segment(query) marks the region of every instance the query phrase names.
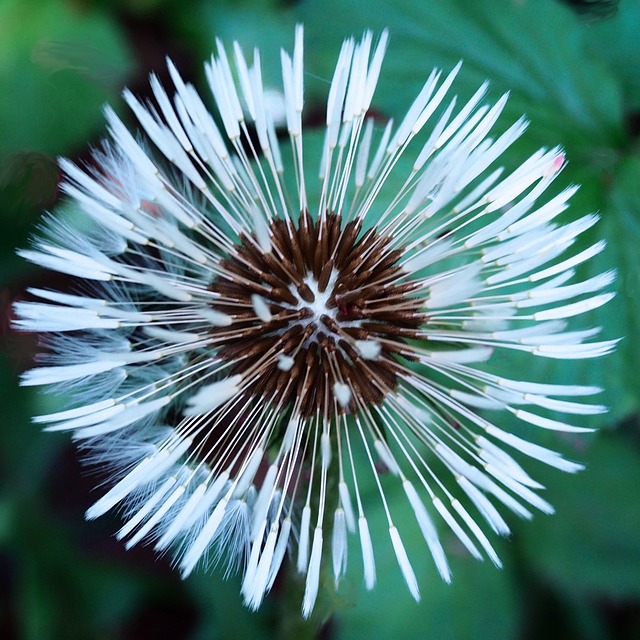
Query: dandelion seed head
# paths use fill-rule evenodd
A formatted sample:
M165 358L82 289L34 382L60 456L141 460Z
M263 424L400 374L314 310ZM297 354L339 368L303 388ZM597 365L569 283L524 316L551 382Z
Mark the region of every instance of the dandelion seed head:
M44 385L71 398L62 410L34 418L49 431L70 431L91 462L105 470L111 479L86 515L91 520L115 508L125 517L117 535L127 548L151 542L160 553L171 551L183 578L199 567L219 564L242 573L242 596L248 608L258 609L290 555L292 569L306 576L301 614L310 616L319 592L322 563L330 557L336 587L346 572L350 546L359 546L364 587L374 588L380 535L388 539L410 594L418 601L420 589L387 486L399 482L439 575L448 583L452 576L441 540L443 529L456 536L471 556L501 564L489 537L509 534L505 509L525 518L554 509L536 493L543 487L527 474L527 457L571 473L582 466L535 442L537 429L573 433L591 429L584 420L607 409L582 399L600 391L598 387L510 378L503 355L568 360L601 357L614 349L616 340L593 340L600 329L570 329L571 319L608 303L612 272L580 280L575 269L605 249L603 240L585 248L576 241L598 221L591 214L564 225L558 221L576 187L545 197L566 162L561 148L541 149L510 172L495 164L527 127L522 118L498 135L492 132L508 97L484 105L486 83L462 106L449 95L460 65L448 73L432 72L402 121L379 127L368 117L387 44L387 34L346 40L341 48L328 95L324 151L319 159L305 152L303 32L297 28L293 53L281 52L283 83L277 110L262 78L259 51L250 63L237 43L229 53L219 41L205 73L219 115L216 119L170 61L171 91L151 76L154 105L123 93L144 134L136 138L110 107L106 111L110 138L86 168L63 159L64 191L82 218L82 225L51 215L42 236L20 254L37 265L69 275L71 292L31 289L34 300L16 304L16 328L49 335L39 366L23 374L23 385ZM320 196L310 199L307 180L319 166ZM384 533L369 526L374 507L387 519ZM509 432L504 416L523 424L527 438ZM388 177L398 174L400 187L388 194ZM399 157L409 155L411 169L403 175ZM564 415L581 416L573 425Z

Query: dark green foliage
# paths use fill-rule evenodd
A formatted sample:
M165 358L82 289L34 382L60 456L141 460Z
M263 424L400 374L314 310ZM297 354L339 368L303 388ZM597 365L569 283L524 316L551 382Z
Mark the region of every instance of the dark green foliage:
M640 638L640 429L637 418L640 408L640 265L640 1L516 0L390 0L373 4L367 0L241 0L157 0L108 2L96 0L0 0L0 214L3 224L0 245L0 333L3 351L0 373L0 638L32 640L171 638L403 638L527 640L550 638L602 640ZM401 117L434 64L449 70L460 58L465 61L456 89L464 99L486 78L492 82L492 96L511 90L504 126L525 112L532 123L526 135L504 159L512 164L540 146L564 145L569 163L560 181L584 184L572 203L571 217L599 210L603 219L584 243L604 234L610 246L590 271L618 268L618 298L589 318L602 325L604 338L624 337L615 356L591 363L536 362L533 376L568 384L587 383L606 387L602 400L612 409L598 424L604 431L592 437L555 442L570 458L586 461L588 469L574 478L540 466L531 473L545 484L558 514L523 522L509 519L514 531L511 541L496 543L505 566L504 571L470 560L444 532L444 545L452 557L454 584L446 587L438 577L417 527L405 542L420 582L424 602L417 606L409 596L387 541L374 535L379 578L377 591L363 593L358 557L350 558L349 574L336 595L330 585L311 624L299 622L300 584L280 584L257 615L242 607L236 582L201 574L182 584L166 558L157 560L147 547L127 553L110 535L117 527L116 517L86 524L82 512L91 503L94 480L83 471L67 438L43 434L28 418L53 400L17 388L17 374L28 367L35 347L32 337L10 333L11 304L30 285L48 286L50 278L17 259L12 248L24 245L40 214L58 202L56 156L84 157L105 132L101 106L106 100L123 112L119 94L125 83L144 95L146 73L154 67L163 76L164 54L171 54L186 76L204 88L200 62L215 45L215 37L262 49L266 83L279 81L279 46L291 48L295 22L304 20L306 32L307 106L311 124L318 121L341 40L366 28L390 30L391 43L374 104L380 118ZM370 528L386 529L379 499L371 499ZM394 518L412 531L410 510L400 505ZM505 363L504 376L518 376L519 361ZM312 133L307 139L310 149L318 140Z

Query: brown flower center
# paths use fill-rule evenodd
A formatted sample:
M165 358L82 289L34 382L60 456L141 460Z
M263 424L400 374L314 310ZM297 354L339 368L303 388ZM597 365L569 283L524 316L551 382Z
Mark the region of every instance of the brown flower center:
M410 295L415 288L398 265L401 251L392 248L391 238L379 235L372 229L361 235L361 221L350 221L343 226L340 214L328 213L315 223L305 211L297 229L288 221L276 220L269 227L273 250L264 253L255 238L243 237L234 254L221 264L226 274L215 279L210 288L218 297L211 307L233 317L231 327L213 327L212 334L219 344L218 357L231 363L229 374L242 374L247 382L247 395L264 399L283 408L295 405L303 418L318 414L326 417L346 411L355 411L359 403L381 403L388 392L396 388L401 365L398 356L410 357L405 339L416 337L425 315L419 311L420 299ZM346 402L344 393L336 393L336 387L348 390Z

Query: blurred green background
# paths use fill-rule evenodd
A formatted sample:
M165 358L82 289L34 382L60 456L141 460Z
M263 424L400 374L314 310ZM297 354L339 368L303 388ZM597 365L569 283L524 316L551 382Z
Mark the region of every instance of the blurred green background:
M32 0L0 0L0 287L2 355L0 373L0 637L7 640L180 638L473 639L640 639L640 350L637 339L640 311L640 0L429 0L324 0ZM428 559L423 540L405 540L419 577L424 601L415 605L390 554L378 558L379 585L373 593L362 593L357 565L336 595L327 595L311 624L299 623L298 604L283 587L254 615L241 607L237 580L200 574L182 583L164 558L143 547L127 553L111 535L117 528L116 517L87 523L82 516L97 494L67 437L41 433L28 417L42 408L43 398L17 386L17 374L29 366L36 346L36 337L11 333L12 302L21 297L26 286L51 284L54 278L17 259L13 248L26 245L42 214L58 202L56 156L84 159L105 133L101 106L107 101L124 114L119 92L126 85L144 96L150 69L165 77L165 55L171 56L184 75L204 90L201 62L210 54L215 37L261 48L266 82L279 86L279 47L292 48L294 24L306 24L307 111L317 123L341 39L364 30L390 28L391 45L373 107L381 117L401 117L433 66L450 68L461 58L466 62L455 87L461 97L469 96L484 79L491 80L494 98L507 89L512 93L504 118L507 124L525 112L532 122L526 136L509 152L508 163L542 146L564 145L570 163L559 181L584 185L572 202L571 217L600 210L603 220L584 243L604 234L609 244L604 256L584 270L586 275L614 266L619 270L617 299L591 316L590 322L602 324L604 338L625 336L616 355L603 361L541 364L534 373L557 382L601 384L612 412L595 424L601 432L589 438L566 438L558 445L571 458L586 461L587 471L572 477L541 467L531 470L548 488L547 498L558 508L555 517L537 515L532 522L508 521L514 530L510 540L497 542L505 567L502 571L459 554L445 532L445 547L452 552L453 585L442 585Z

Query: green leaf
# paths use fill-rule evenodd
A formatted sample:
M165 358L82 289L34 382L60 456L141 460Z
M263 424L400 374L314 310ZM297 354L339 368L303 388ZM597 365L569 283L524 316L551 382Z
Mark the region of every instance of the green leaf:
M462 58L465 64L455 87L462 97L469 96L485 79L489 79L496 92L511 91L511 97L504 116L515 119L525 112L532 122L528 138L539 147L562 143L568 148L610 144L621 137L621 107L619 87L600 62L588 56L584 42L584 27L569 9L551 0L486 0L475 4L461 0L445 0L435 3L419 3L406 0L395 0L378 5L373 13L365 0L319 2L308 0L302 7L310 48L323 66L322 73L329 78L331 61L336 59L338 46L343 38L370 28L379 34L385 27L390 30L391 42L374 105L385 113L396 116L403 115L434 65L449 70ZM334 16L333 20L323 20L320 13Z
M635 444L628 441L618 433L606 433L599 436L584 457L588 469L573 478L552 471L537 473L536 479L546 484L550 498L556 509L556 514L551 517L538 517L518 528L515 537L528 563L539 576L566 592L579 596L640 597L640 535L640 512L637 488L640 484L640 452Z
M15 152L0 161L0 218L4 231L0 239L0 281L4 284L9 282L11 278L24 277L26 271L34 272L36 268L25 267L25 261L18 257L15 252L16 247L25 246L28 236L33 230L32 226L43 209L54 204L58 194L57 185L60 171L52 157L36 152Z
M236 638L253 638L257 640L267 640L271 635L268 631L268 609L271 602L266 601L257 613L253 613L243 605L240 592L241 584L236 576L225 581L221 576L221 570L213 570L205 573L201 571L193 575L186 583L192 599L197 605L201 615L198 632L193 636L193 640L207 640L214 637L223 640L232 640Z
M84 146L88 138L101 129L103 120L101 109L104 102L115 99L132 67L129 54L113 18L102 11L82 11L71 3L52 0L43 0L37 3L25 3L18 0L1 0L0 5L0 39L3 43L0 58L0 95L4 96L0 104L0 158L9 152L31 150L54 155L68 151L75 145Z
M615 14L610 19L597 21L591 25L587 31L588 45L594 54L607 61L617 76L621 79L624 92L624 100L627 108L640 109L640 51L638 29L640 22L640 0L626 0L618 3Z
M618 268L617 297L604 308L598 310L591 316L595 324L604 325L607 338L622 338L614 354L593 367L594 382L606 388L605 402L610 406L612 417L618 419L637 410L640 394L640 379L637 374L637 367L640 360L640 349L637 339L640 314L640 266L638 262L638 248L640 244L640 157L631 156L622 161L614 176L606 204L603 208L601 226L608 245L604 259Z
M596 21L605 17L610 17L616 13L620 0L562 0L566 5L570 7L576 12L583 17L584 21Z
M450 585L445 584L438 574L426 544L416 524L414 514L399 484L394 482L384 493L422 592L419 605L412 598L405 584L388 535L388 524L383 505L375 487L365 488L364 503L374 548L378 581L374 590L365 592L362 582L362 565L357 538L352 538L346 583L341 585L336 600L343 599L337 618L338 638L346 640L368 640L372 638L402 638L406 640L420 640L426 637L442 640L494 638L498 640L516 637L520 611L517 599L517 591L507 564L504 570L498 570L488 561L480 563L468 555L450 532L443 529L441 537L452 567L453 579ZM503 544L496 549L504 559ZM366 473L358 479L367 482Z
M265 88L282 87L281 74L280 49L284 48L289 51L293 49L295 18L285 3L275 0L219 0L212 2L207 0L195 3L190 11L184 11L183 4L175 3L173 17L181 32L189 38L190 44L196 55L205 60L216 50L216 38L220 39L230 52L234 40L239 43L247 60L252 61L254 48L260 49L263 79Z

